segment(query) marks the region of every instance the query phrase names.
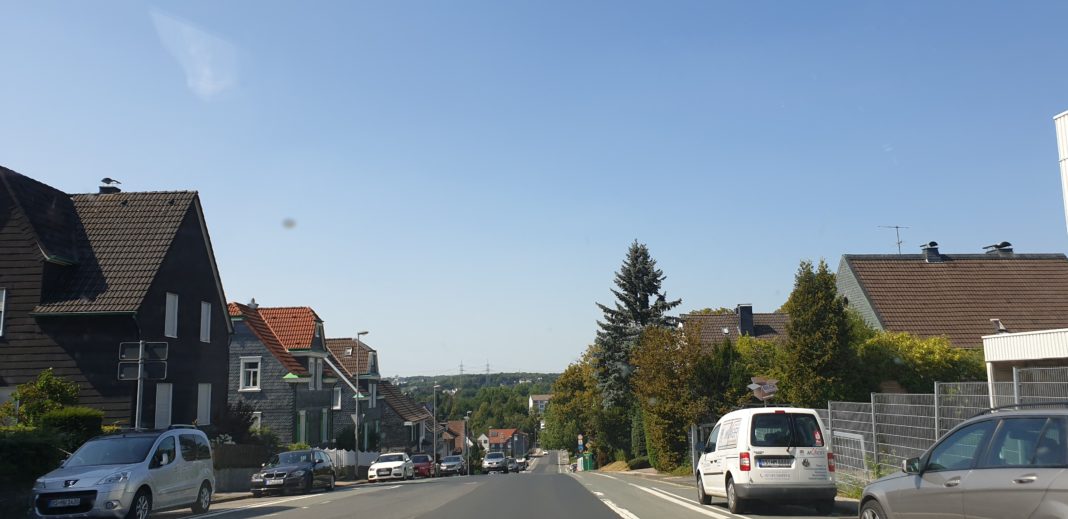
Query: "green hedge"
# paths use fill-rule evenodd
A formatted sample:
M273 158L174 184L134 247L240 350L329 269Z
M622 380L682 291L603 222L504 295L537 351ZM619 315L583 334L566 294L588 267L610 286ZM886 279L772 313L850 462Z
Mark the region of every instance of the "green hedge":
M56 438L53 434L29 428L17 427L0 427L0 489L31 489L34 481L42 475L58 467L60 462L67 456L55 446Z
M636 470L643 469L651 467L648 457L639 457L634 459L627 462L628 470Z
M59 447L67 451L72 452L82 445L85 441L102 434L103 412L97 409L85 407L66 407L50 411L41 416L39 421L41 430L52 432L59 438Z

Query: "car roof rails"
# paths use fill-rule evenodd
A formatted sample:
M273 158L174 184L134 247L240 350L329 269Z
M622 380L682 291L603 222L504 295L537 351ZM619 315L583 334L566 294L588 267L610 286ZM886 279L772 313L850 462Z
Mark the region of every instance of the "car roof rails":
M182 429L198 429L198 427L194 425L188 424L172 424L167 427L166 431L167 430Z
M751 403L747 403L738 406L732 409L732 411L736 410L749 409L775 408L784 407L789 408L793 408L797 406L789 403L777 403L769 405L765 404Z
M1055 401L1017 403L1003 406L999 406L984 410L972 416L972 418L988 414L992 414L1001 411L1016 411L1032 409L1039 409L1052 407L1059 408L1064 408L1068 409L1068 400L1053 400Z

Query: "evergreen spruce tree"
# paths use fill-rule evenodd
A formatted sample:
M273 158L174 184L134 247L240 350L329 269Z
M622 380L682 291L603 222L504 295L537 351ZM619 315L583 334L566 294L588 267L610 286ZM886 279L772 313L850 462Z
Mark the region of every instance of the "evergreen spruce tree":
M616 289L611 290L617 299L613 307L597 303L604 315L603 321L598 321L597 343L599 354L595 361L598 382L606 408L618 406L629 408L630 396L629 378L632 370L629 359L631 351L641 331L648 326L673 326L677 319L664 314L681 304L681 300L668 301L665 293L661 292L661 286L666 276L658 269L646 246L635 241L631 245L621 268L615 275Z

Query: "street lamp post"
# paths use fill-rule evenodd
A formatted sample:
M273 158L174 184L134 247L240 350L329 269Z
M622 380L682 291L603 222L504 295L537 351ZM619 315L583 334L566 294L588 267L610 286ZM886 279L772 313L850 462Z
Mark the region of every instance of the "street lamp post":
M368 331L361 331L356 334L356 347L354 352L356 359L355 379L356 393L355 397L356 401L356 409L354 423L354 448L356 457L357 473L358 475L360 444L360 430L359 426L360 408L360 353L360 337L369 333Z
M469 455L469 447L468 445L470 433L469 428L469 422L471 411L467 411L464 418L463 445L465 464L465 476L470 475L471 469Z

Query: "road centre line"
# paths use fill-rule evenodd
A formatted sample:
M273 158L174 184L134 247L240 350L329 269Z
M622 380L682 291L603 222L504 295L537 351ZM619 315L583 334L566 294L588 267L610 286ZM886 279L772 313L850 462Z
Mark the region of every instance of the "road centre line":
M749 519L747 516L737 515L721 512L713 508L698 506L661 489L644 487L631 483L630 485L652 495L710 517L714 517L718 519L732 519L736 518Z

